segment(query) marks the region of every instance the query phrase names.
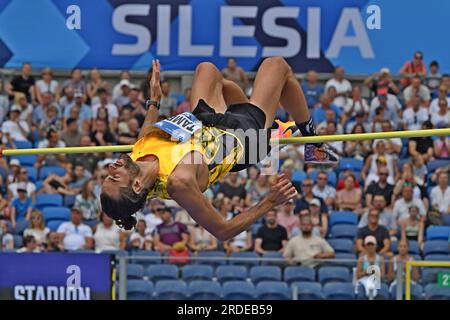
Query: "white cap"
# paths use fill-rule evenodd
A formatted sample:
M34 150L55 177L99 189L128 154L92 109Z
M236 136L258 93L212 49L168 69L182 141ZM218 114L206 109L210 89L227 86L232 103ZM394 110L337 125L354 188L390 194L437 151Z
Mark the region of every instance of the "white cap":
M380 74L384 74L385 73L390 74L390 69L385 67L384 67L380 69Z
M22 112L22 111L21 107L17 105L13 105L11 109L12 113L13 111L17 111Z
M310 201L310 205L314 205L320 207L320 203L319 199L315 198Z
M11 166L15 166L13 165L18 166L20 167L21 165L20 161L17 159L12 159L9 164Z
M98 167L101 168L107 166L107 165L115 163L116 162L112 159L108 158L106 159L105 159L102 161L98 162Z
M121 80L119 84L121 86L119 87L126 86L131 87L131 84L129 80L128 79L125 79Z

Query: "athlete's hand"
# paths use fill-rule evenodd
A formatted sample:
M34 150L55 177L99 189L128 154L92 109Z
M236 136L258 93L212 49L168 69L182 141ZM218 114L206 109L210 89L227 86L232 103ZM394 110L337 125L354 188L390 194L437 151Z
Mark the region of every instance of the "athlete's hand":
M290 181L286 178L284 174L280 174L282 175L278 175L275 181L272 185L270 191L266 197L266 200L270 202L273 207L280 205L295 197L298 193L295 188Z
M161 98L162 94L160 82L160 63L158 59L154 60L152 60L152 76L150 82L150 86L151 100L155 100L159 102Z

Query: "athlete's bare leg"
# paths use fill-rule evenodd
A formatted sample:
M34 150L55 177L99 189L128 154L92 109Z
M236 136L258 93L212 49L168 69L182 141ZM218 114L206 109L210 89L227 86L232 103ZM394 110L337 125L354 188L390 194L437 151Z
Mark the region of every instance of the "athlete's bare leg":
M290 67L284 59L280 57L274 57L265 59L259 68L256 77L250 102L261 108L266 113L266 128L271 127L274 120L279 101L283 107L290 115L296 123L302 123L310 120L310 114L305 97L299 83L296 79Z

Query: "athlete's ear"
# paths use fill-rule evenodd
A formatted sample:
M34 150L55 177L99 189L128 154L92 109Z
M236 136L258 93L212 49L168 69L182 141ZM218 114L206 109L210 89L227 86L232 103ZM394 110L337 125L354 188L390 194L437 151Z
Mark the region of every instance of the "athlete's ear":
M140 179L136 178L135 178L132 183L132 188L135 193L139 194L141 192L142 188L142 183Z

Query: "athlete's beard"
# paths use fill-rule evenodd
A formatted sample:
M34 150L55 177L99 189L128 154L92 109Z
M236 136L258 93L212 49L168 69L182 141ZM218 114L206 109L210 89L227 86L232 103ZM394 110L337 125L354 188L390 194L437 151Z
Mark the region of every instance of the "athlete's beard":
M124 167L129 173L130 180L135 178L139 175L140 171L140 167L126 154L121 154L120 157L124 162Z

